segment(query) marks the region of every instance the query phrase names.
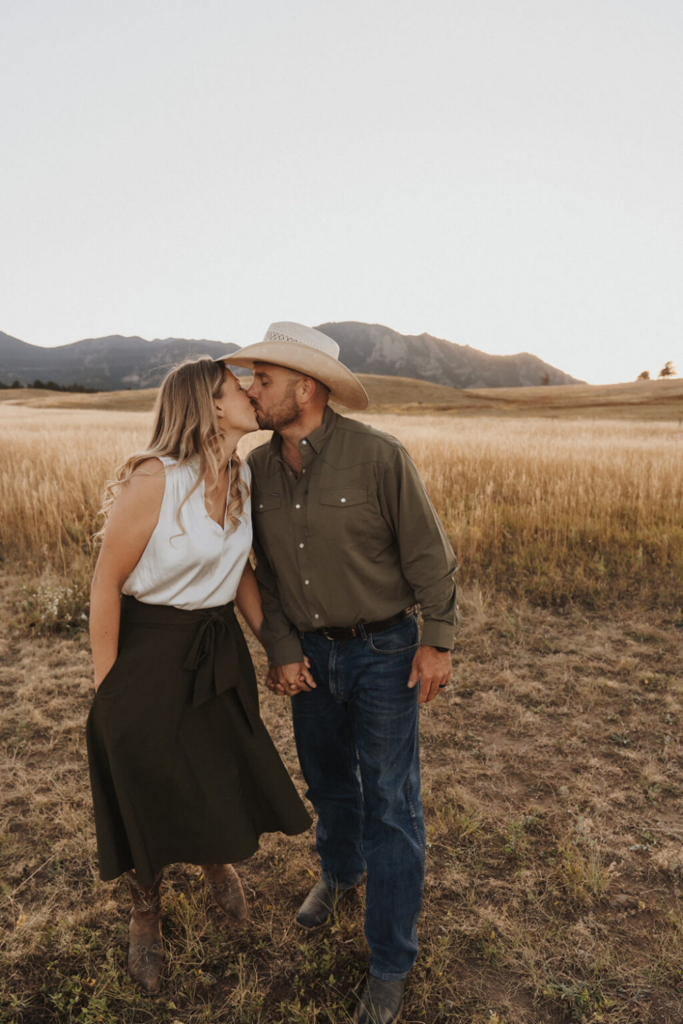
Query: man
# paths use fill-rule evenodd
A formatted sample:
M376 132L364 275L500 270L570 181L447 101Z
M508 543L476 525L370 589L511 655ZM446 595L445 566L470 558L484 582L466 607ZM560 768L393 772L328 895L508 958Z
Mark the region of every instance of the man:
M409 455L395 438L332 411L329 399L352 409L366 409L369 400L359 380L338 361L338 345L322 333L295 323L271 324L263 341L225 359L226 363L253 368L254 380L249 392L261 429L273 429L272 440L252 452L254 545L265 616L263 636L270 663L268 686L273 692L290 695L297 750L311 801L317 813L317 845L323 873L296 915L300 927L320 928L331 916L339 894L357 885L367 871L365 932L371 951L369 977L353 1018L361 1024L389 1024L399 1017L406 977L417 955L416 925L422 905L425 835L420 793L417 705L434 699L450 679L456 608L454 554ZM419 604L424 621L420 642L416 609Z

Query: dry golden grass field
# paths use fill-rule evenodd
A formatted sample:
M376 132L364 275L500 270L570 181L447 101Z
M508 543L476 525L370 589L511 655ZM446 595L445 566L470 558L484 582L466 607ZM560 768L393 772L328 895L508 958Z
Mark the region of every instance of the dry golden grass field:
M405 1022L473 1024L679 1024L683 1019L683 769L680 727L683 720L683 506L682 429L673 415L597 419L423 411L410 416L371 411L371 421L403 439L419 465L461 561L463 624L454 659L454 684L422 714L423 774L429 848L420 958L409 980ZM257 855L240 867L253 911L245 929L233 931L207 902L198 869L180 865L169 871L165 894L168 977L161 997L141 997L125 974L127 903L121 883L98 882L83 729L91 698L90 663L85 621L95 513L104 477L122 454L144 443L150 413L136 410L137 393L122 393L130 411L92 407L83 395L73 410L24 396L31 404L15 405L4 394L0 407L0 694L0 918L0 1024L339 1024L349 1021L367 955L362 930L362 890L343 906L333 927L310 938L295 931L291 917L316 872L313 837L267 837ZM263 716L300 788L287 703L262 691ZM260 674L264 658L251 643ZM406 405L399 391L388 405Z
M457 415L532 416L556 417L625 418L683 422L683 379L658 380L599 386L584 385L460 390L455 388L408 378L358 374L368 393L373 411L393 409L402 413L449 412ZM29 389L18 391L0 389L0 403L19 404L37 408L101 409L125 411L150 411L153 405L156 389L88 394L71 394Z
M656 605L679 593L683 546L681 504L683 497L683 427L668 421L479 417L432 414L408 416L392 413L369 413L373 422L404 440L416 460L461 561L463 581L484 584L557 607L577 599L597 606L637 594ZM0 450L0 556L6 561L69 572L72 579L90 571L93 532L104 479L124 453L142 446L150 423L149 413L25 406L0 403L0 427L4 442ZM261 439L252 434L245 448Z

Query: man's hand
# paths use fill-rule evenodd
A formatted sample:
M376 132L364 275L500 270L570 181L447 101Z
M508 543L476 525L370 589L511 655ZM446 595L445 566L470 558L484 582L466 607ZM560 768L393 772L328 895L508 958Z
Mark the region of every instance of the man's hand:
M419 703L428 703L438 695L441 689L447 685L451 678L452 668L450 651L440 652L436 648L428 646L420 646L415 654L408 683L408 688L414 688L420 681L420 688Z
M310 672L310 664L308 658L304 656L304 661L300 663L293 663L283 666L271 667L268 672L266 683L267 688L277 695L293 696L302 691L308 692L317 687Z

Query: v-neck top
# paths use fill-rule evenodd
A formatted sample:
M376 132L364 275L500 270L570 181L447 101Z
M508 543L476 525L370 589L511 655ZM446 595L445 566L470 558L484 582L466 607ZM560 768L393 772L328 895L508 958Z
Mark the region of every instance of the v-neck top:
M180 518L184 531L178 526L178 509L198 479L198 459L179 465L173 458L161 457L165 470L165 489L158 522L139 561L123 585L122 593L147 604L166 605L189 610L198 610L221 606L234 600L252 545L251 496L247 496L237 530L232 531L216 522L206 510L204 483L198 487L182 507ZM240 468L242 482L251 487L251 471L244 461Z

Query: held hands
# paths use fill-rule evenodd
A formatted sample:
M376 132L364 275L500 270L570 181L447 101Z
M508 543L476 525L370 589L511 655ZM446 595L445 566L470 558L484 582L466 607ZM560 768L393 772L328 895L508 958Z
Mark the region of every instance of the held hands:
M442 652L431 646L420 646L415 654L408 683L408 688L414 688L420 681L420 688L419 703L427 703L434 699L450 680L452 671L450 651Z
M294 696L301 691L308 692L317 687L310 672L310 662L305 655L303 662L274 667L270 667L266 680L266 687L272 692L278 695Z
M451 679L452 669L450 652L441 652L432 647L420 646L415 654L408 683L409 688L413 688L420 682L419 703L427 703L434 699ZM309 659L304 656L303 662L270 668L266 679L266 687L276 695L294 696L299 692L309 692L316 687L311 672Z

